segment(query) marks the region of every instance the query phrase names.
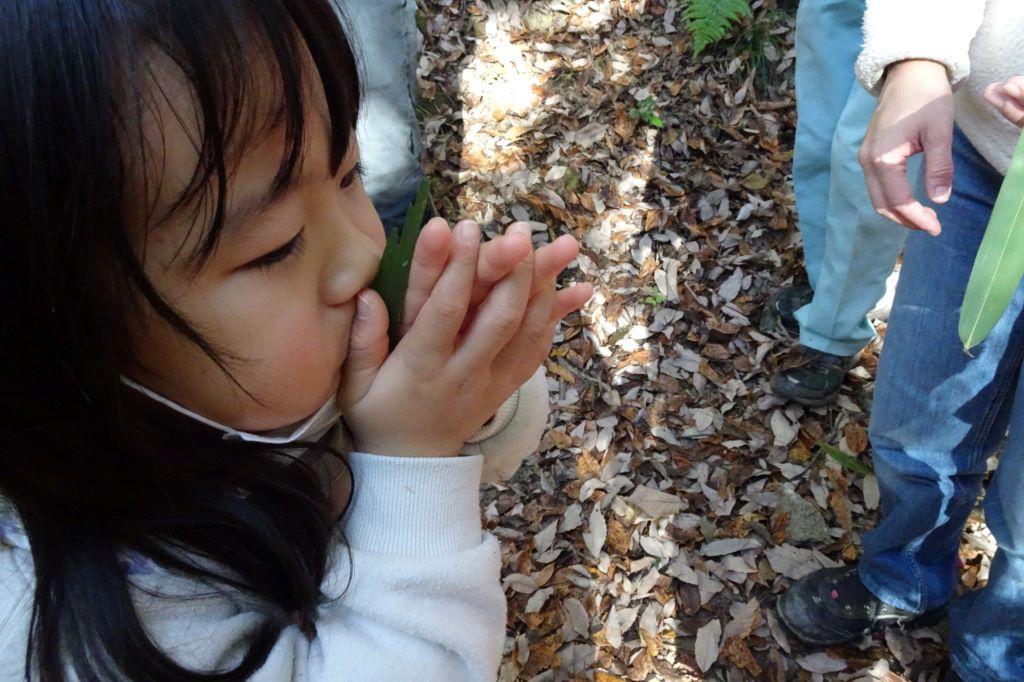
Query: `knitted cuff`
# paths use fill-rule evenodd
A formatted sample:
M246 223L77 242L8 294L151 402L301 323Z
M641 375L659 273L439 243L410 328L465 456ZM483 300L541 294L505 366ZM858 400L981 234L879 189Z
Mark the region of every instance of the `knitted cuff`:
M353 496L350 508L343 521L346 539L351 549L386 554L409 556L434 556L463 551L478 546L482 540L479 500L479 490L482 462L481 457L444 457L438 458L392 457L353 452L346 457L353 474Z
M865 44L856 65L856 74L863 86L875 95L880 93L886 69L892 64L911 59L928 59L945 65L951 84L955 86L970 74L969 48L984 16L985 0L869 0L864 19Z
M549 410L548 392L546 375L542 367L505 403L491 422L464 445L463 453L467 455L481 455L483 459L483 482L488 483L498 482L509 478L519 467L526 456L535 451L546 429Z

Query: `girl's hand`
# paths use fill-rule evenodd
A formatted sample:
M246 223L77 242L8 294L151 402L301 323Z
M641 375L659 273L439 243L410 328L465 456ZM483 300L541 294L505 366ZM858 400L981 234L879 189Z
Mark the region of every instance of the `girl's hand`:
M402 334L406 333L414 322L448 261L452 244L452 231L443 219L435 218L424 227L416 244L403 313ZM511 224L505 234L481 245L467 321L472 320L476 310L483 302L496 284L533 251L530 225L524 221ZM534 273L532 293L537 294L542 287L554 286L556 278L578 255L579 245L571 236L563 235L550 244L543 246L534 253ZM590 297L590 290L574 287L556 293L554 314L558 320L581 306Z
M986 100L992 105L1012 124L1019 127L1024 127L1024 76L1016 76L1004 82L994 83L988 86L984 93Z
M462 328L471 304L477 267L481 252L479 228L471 222L457 226L445 266L400 345L388 356L387 312L379 295L367 289L360 296L338 400L359 450L376 454L398 456L448 456L457 454L464 443L539 366L550 349L556 324L554 287L543 287L533 296L534 258L532 251L495 285L463 333Z

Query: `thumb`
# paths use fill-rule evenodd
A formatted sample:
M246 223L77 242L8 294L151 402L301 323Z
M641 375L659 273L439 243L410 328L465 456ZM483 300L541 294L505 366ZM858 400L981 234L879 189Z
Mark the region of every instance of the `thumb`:
M953 181L954 168L952 154L953 127L951 122L947 124L939 124L927 131L923 143L925 159L925 186L929 197L933 202L941 204L946 202L950 198Z
M388 312L381 296L371 289L367 289L358 294L356 314L351 328L348 351L342 371L341 386L339 390L338 402L343 409L360 401L367 393L388 354L389 347L388 326Z

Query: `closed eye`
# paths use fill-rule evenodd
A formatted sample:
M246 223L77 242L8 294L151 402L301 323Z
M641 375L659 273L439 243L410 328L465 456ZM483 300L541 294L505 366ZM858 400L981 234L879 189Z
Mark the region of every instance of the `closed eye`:
M268 270L274 266L285 261L285 260L301 251L305 239L304 234L305 228L302 228L292 239L280 247L252 261L245 266L246 269L255 269Z
M343 189L348 189L357 180L361 180L363 176L363 169L361 163L356 163L352 170L343 177L340 183L340 187Z

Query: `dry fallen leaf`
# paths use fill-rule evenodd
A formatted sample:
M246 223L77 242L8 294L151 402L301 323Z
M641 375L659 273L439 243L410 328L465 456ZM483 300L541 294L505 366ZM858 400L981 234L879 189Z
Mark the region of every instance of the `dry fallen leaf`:
M722 631L721 623L716 619L709 622L698 630L696 638L695 651L696 660L701 671L705 672L717 661L719 654L719 648Z
M549 432L512 480L481 489L484 524L501 544L503 586L509 604L508 647L501 666L501 682L565 679L693 681L701 667L686 648L702 623L721 630L700 637L709 678L783 680L796 675L837 675L802 671L770 604L796 579L812 570L856 559L860 537L877 522L878 480L837 471L814 445L833 442L853 452L867 452L866 425L879 347L868 347L836 404L820 410L783 403L770 392L768 378L787 358L791 340L758 324L770 293L804 278L792 187L794 3L752 2L753 16L726 41L694 59L678 2L644 0L421 0L419 22L423 40L417 67L424 138L423 162L443 218L477 220L491 237L516 219L531 224L537 245L567 233L580 240L581 252L563 282L590 281L597 287L593 300L559 326L546 365L550 395ZM830 658L895 676L908 649L878 633L859 649L832 648ZM775 513L781 489L790 490L826 521L800 548L787 544L791 523ZM992 550L974 521L962 548L964 585L984 583ZM934 680L946 652L925 631L907 634L922 656L912 665L915 676ZM644 102L664 125L658 129L629 111Z

